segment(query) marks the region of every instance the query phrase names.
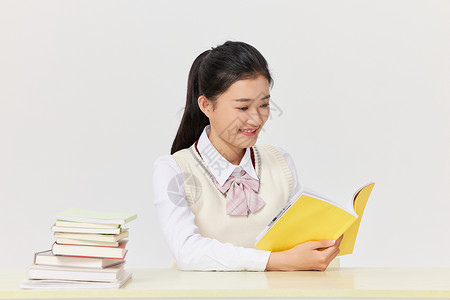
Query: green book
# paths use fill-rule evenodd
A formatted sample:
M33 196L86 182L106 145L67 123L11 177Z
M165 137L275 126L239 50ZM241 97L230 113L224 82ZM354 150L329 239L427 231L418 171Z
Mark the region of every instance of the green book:
M137 219L137 214L133 213L117 212L103 212L93 211L76 208L70 208L57 214L57 220L65 221L80 222L94 223L107 224L115 224L122 225L134 220Z

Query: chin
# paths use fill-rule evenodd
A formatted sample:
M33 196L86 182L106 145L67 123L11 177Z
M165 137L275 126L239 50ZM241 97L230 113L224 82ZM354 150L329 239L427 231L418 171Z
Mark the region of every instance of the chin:
M258 130L254 136L245 136L240 135L238 139L236 139L234 145L235 147L244 148L249 148L254 146L257 142L259 135L261 129L259 130Z
M247 143L243 143L242 142L241 147L245 148L249 148L255 146L257 142L257 136L254 140L246 142Z

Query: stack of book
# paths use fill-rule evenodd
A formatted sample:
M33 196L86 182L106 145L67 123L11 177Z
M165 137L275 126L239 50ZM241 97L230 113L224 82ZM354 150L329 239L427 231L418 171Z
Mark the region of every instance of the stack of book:
M124 225L137 218L137 214L96 212L72 208L58 214L55 223L51 228L56 240L51 250L35 253L34 264L28 268L27 279L21 283L20 288L29 289L115 288L119 288L130 279L132 274L125 270L125 258L128 251L126 247L128 241L129 231Z

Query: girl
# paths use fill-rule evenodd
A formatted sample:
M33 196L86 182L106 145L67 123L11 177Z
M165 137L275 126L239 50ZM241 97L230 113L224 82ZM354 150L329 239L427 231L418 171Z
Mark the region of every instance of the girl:
M335 241L329 240L306 242L286 251L272 252L253 248L257 236L290 199L297 198L302 190L298 181L296 168L290 155L282 149L269 145L256 145L257 138L269 116L270 89L273 83L265 58L252 46L242 42L227 41L223 44L202 53L195 59L189 73L186 105L183 117L169 155L162 156L155 161L153 179L154 201L162 229L178 268L182 270L225 270L230 271L251 270L255 271L274 270L324 270L337 255L342 237Z

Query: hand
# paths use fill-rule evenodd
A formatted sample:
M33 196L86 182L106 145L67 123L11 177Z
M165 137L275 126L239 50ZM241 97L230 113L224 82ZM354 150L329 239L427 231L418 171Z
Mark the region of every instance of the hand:
M285 271L304 270L312 270L325 271L330 263L339 253L339 247L344 235L335 241L331 240L312 241L300 244L288 250L279 252L272 252L269 258L267 265L266 270L281 270Z

